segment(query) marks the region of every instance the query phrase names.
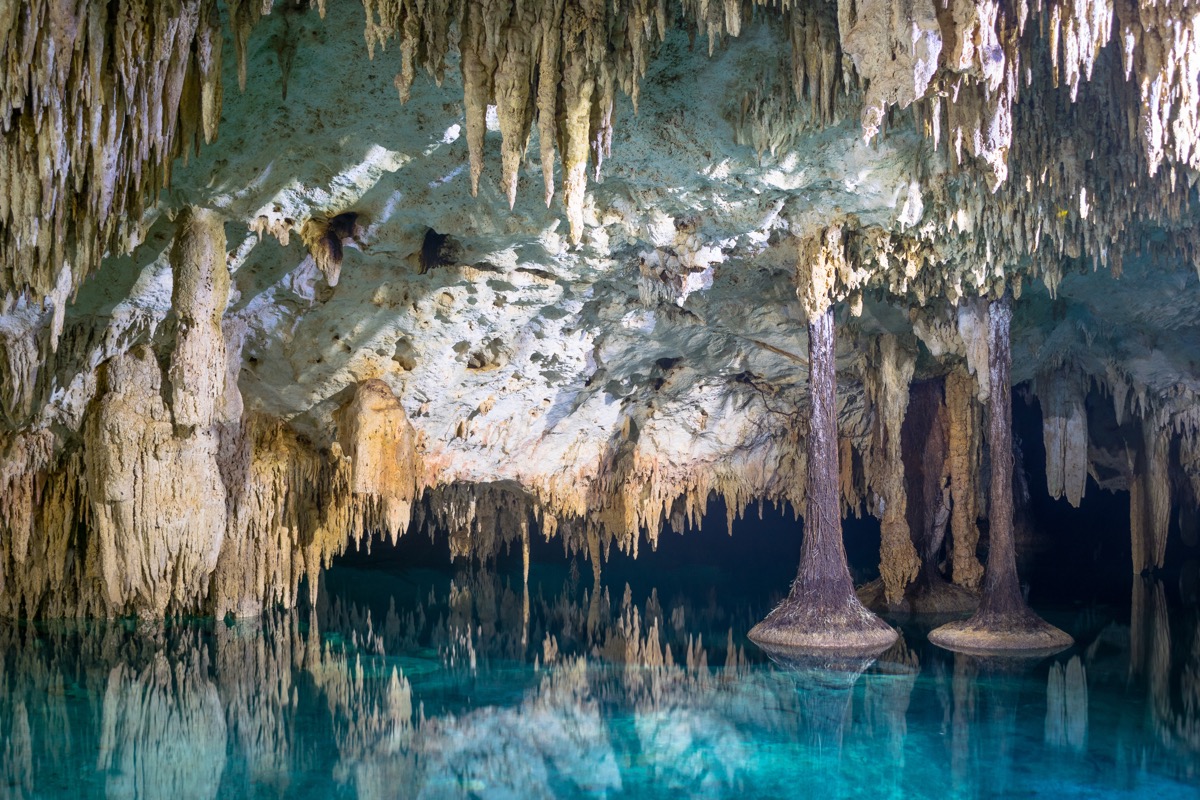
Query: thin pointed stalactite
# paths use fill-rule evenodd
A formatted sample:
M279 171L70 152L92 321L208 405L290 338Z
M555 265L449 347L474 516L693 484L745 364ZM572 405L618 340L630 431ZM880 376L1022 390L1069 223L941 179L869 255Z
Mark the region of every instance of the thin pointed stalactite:
M835 399L836 386L833 309L828 305L822 313L810 316L808 327L809 342L811 411L807 439L806 503L804 535L799 571L787 598L749 632L749 637L761 646L842 651L880 651L893 644L899 634L860 604L854 592L842 538L839 492L838 450Z
M1017 576L1013 529L1013 465L1011 398L1011 297L1007 294L990 304L988 318L989 353L988 358L990 389L988 401L988 429L992 460L989 502L989 552L980 607L970 619L945 624L929 634L930 642L949 649L978 653L1037 651L1056 651L1072 645L1073 640L1069 635L1042 620L1025 602Z

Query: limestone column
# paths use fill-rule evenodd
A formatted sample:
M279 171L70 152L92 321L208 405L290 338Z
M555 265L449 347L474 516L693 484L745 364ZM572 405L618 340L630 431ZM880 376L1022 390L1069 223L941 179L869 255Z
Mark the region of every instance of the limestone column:
M878 370L875 404L876 426L874 453L873 483L884 504L881 522L880 571L887 604L896 605L903 600L906 589L917 577L922 564L913 543L914 531L910 530L908 504L921 499L908 497L906 482L906 466L903 459L902 432L909 406L911 382L915 367L915 356L903 349L896 336L891 334L880 337L875 354L878 363L871 365Z
M835 336L832 298L838 259L845 258L840 228L834 227L802 245L797 272L798 295L808 314L809 389L811 408L806 439L807 459L804 534L799 571L787 598L749 632L749 637L761 646L858 652L880 652L895 642L899 634L863 606L855 595L842 540L836 410Z
M988 400L988 434L992 460L989 500L990 546L980 607L970 619L946 624L929 633L929 641L946 648L979 653L1058 650L1069 646L1073 640L1069 635L1042 620L1025 603L1017 577L1013 530L1013 460L1011 406L1011 352L1010 329L1012 314L1010 294L990 303L988 317L988 359L990 390Z
M947 375L945 384L947 412L949 417L947 436L951 501L952 563L952 578L955 584L971 589L979 587L984 571L976 554L979 535L977 524L976 479L978 475L980 460L981 421L975 390L975 381L965 370L959 369Z

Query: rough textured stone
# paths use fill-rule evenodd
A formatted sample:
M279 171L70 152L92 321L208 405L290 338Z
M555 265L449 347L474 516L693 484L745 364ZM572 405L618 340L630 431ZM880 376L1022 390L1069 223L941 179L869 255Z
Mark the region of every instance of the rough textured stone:
M331 4L38 2L0 4L0 612L13 616L209 611L242 614L295 599L301 581L352 541L402 530L407 514L456 523L458 555L490 554L498 518L593 555L654 545L661 528L697 522L714 492L736 518L754 499L804 505L807 326L813 304L793 292L796 261L826 260L812 295L836 301L839 489L846 511L885 514L896 483L871 457L881 423L868 391L880 341L914 335L921 344L912 379L946 377L953 580L978 585L979 471L986 462L978 404L990 396L983 303L1014 293L1013 377L1045 401L1047 443L1056 444L1050 490L1082 499L1087 478L1138 493L1131 543L1143 566L1158 564L1171 502L1194 504L1198 490L1163 496L1150 474L1195 487L1200 408L1197 202L1200 12L1189 2L778 3L630 2L421 3L399 0ZM893 536L892 591L914 568L902 536ZM1117 433L1094 440L1096 397L1109 397ZM103 532L82 545L73 532L81 522Z

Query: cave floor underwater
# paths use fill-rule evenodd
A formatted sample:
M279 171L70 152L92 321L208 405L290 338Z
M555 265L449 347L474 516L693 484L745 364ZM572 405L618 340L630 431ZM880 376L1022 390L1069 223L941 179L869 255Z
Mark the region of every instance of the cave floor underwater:
M526 589L517 555L486 568L376 556L341 561L325 573L316 604L234 624L192 619L141 626L134 622L44 623L0 626L0 712L4 741L0 793L9 797L785 797L1198 796L1200 766L1200 612L1178 600L1178 584L1135 577L1126 598L1034 603L1047 620L1075 636L1073 648L1047 658L979 658L929 645L929 624L896 619L903 638L879 657L771 660L743 635L778 599L787 559L723 558L719 544L712 560L653 555L609 561L597 591L587 562L535 558Z

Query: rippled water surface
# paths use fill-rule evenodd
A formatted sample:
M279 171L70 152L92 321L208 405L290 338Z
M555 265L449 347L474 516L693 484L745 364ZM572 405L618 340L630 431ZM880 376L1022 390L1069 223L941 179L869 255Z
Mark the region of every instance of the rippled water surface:
M1200 625L1195 612L1171 610L1162 585L1137 583L1129 608L1046 612L1080 640L1076 648L1040 662L987 661L929 647L919 627L904 627L905 641L870 664L776 665L744 639L744 631L766 611L761 587L716 591L710 571L680 571L636 590L617 580L594 592L590 580L561 568L535 567L527 593L518 575L464 572L356 570L332 569L317 608L270 616L255 624L179 623L168 631L128 624L0 627L0 796L149 798L278 797L781 797L1200 796Z

